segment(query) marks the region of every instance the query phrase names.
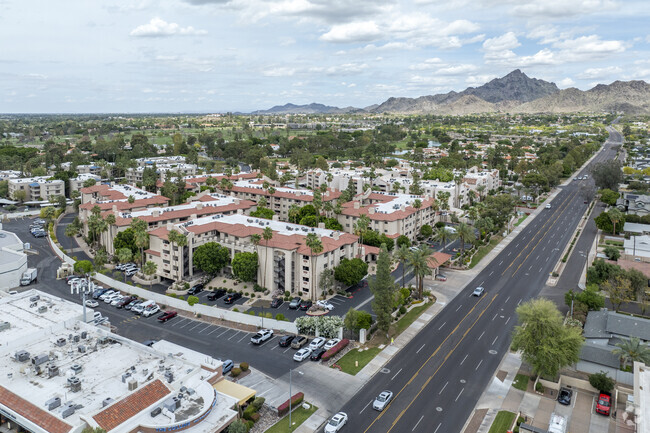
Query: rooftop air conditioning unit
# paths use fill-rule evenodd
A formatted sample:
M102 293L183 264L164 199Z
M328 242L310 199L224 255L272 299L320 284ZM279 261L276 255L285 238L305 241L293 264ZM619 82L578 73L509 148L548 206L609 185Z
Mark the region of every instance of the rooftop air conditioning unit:
M81 391L81 380L76 377L72 377L68 379L68 383L70 387L71 392L77 392Z
M14 356L16 361L21 362L25 362L29 360L30 358L30 353L26 351L22 350L18 351L17 351Z
M45 402L45 404L46 408L51 411L52 410L61 406L61 401L60 397L54 397Z

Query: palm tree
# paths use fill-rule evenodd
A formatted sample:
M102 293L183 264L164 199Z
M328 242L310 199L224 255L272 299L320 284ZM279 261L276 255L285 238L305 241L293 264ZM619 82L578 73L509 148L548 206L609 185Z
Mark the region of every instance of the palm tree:
M119 262L119 263L124 264L130 262L132 258L132 252L130 248L126 247L125 248L121 248L117 250L116 255ZM124 280L126 283L126 272L124 272Z
M168 239L171 245L171 250L172 262L173 264L174 252L174 246L180 247L181 252L183 247L187 245L187 237L179 232L175 230L171 230L168 234ZM183 270L182 255L179 250L179 254L178 258L180 275L179 282L182 277L184 273Z
M456 234L449 229L447 226L443 227L438 228L434 237L435 240L441 242L443 246L443 252L447 251L446 250L447 245L446 245L448 240L453 240Z
M311 253L310 260L310 271L311 275L310 280L310 285L312 286L311 295L312 300L316 300L316 285L314 279L314 256L320 254L323 250L323 246L322 242L315 233L309 233L306 237L306 246L310 249Z
M258 257L258 261L259 261L260 256L259 247L262 237L260 234L253 234L249 237L251 238L251 243L255 246L257 255ZM262 284L264 284L264 281L262 281ZM258 267L259 267L259 263L258 263Z
M366 214L362 214L357 220L354 226L354 234L359 236L359 255L361 255L361 249L363 242L363 236L367 233L370 222L370 218Z
M633 337L631 338L622 340L620 343L616 344L617 348L611 352L617 355L620 355L623 361L623 368L626 368L628 362L642 362L646 364L650 364L650 347L647 345L642 343L639 338Z
M431 254L431 251L425 244L419 248L410 252L408 263L413 268L416 279L416 284L419 298L421 299L423 294L423 280L425 276L433 274L429 266L429 262Z
M144 265L144 248L148 245L149 241L149 236L147 232L148 226L147 222L138 218L135 218L131 221L130 226L133 230L134 234L134 242L136 246L140 249L140 263Z
M288 210L288 214L289 222L296 223L297 223L297 219L299 215L300 209L300 208L297 204L292 204Z
M263 231L262 236L263 240L264 238L266 248L265 255L264 277L263 281L264 283L264 287L268 289L267 285L266 284L266 278L268 258L269 254L268 245L269 241L273 238L273 230L268 226L266 226Z
M461 257L464 252L464 246L466 242L471 242L475 240L475 236L473 228L466 223L460 222L456 229L456 236L460 239L461 243Z
M419 229L421 225L421 215L419 211L420 210L422 206L422 202L420 199L416 199L413 203L413 208L416 210L418 223L415 229L415 231L416 237L419 233Z
M157 272L157 266L156 262L148 261L144 263L143 268L143 273L148 276L150 277L149 281L150 289L151 291L153 279L151 277Z
M623 219L623 215L621 211L616 208L613 208L607 212L607 214L612 222L613 224L613 233L615 236L616 232L616 224Z
M410 258L411 252L408 246L403 244L396 250L394 254L394 258L402 265L402 276L401 287L404 288L405 278L405 272L406 264Z

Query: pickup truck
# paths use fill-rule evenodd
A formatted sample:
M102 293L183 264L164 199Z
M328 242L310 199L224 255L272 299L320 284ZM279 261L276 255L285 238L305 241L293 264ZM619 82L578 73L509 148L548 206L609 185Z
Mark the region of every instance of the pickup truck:
M601 392L596 403L596 413L608 416L610 415L611 401L611 394L606 392Z
M252 337L251 338L251 343L258 345L270 339L273 335L273 331L269 329L265 329L261 330Z

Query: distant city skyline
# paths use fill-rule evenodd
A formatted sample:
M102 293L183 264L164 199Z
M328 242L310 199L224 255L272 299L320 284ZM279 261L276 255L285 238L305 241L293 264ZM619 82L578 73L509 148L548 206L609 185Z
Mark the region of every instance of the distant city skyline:
M313 102L342 107L378 104L393 96L415 97L475 87L518 68L529 76L555 82L560 88L575 87L586 90L598 83L608 84L616 80L650 80L650 3L639 0L251 0L174 0L90 1L0 0L0 37L3 55L0 61L0 113L204 112L251 111L287 103L306 104Z

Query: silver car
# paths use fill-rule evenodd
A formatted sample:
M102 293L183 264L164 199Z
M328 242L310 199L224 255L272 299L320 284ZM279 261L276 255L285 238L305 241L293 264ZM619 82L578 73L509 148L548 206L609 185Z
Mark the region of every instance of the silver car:
M393 391L386 390L381 392L373 402L373 409L380 411L383 411L389 404L393 397Z
M473 291L472 295L478 297L482 296L484 294L485 290L484 288L479 286Z
M332 417L326 425L324 429L324 433L335 433L339 431L347 422L348 418L347 414L343 412L339 412Z

